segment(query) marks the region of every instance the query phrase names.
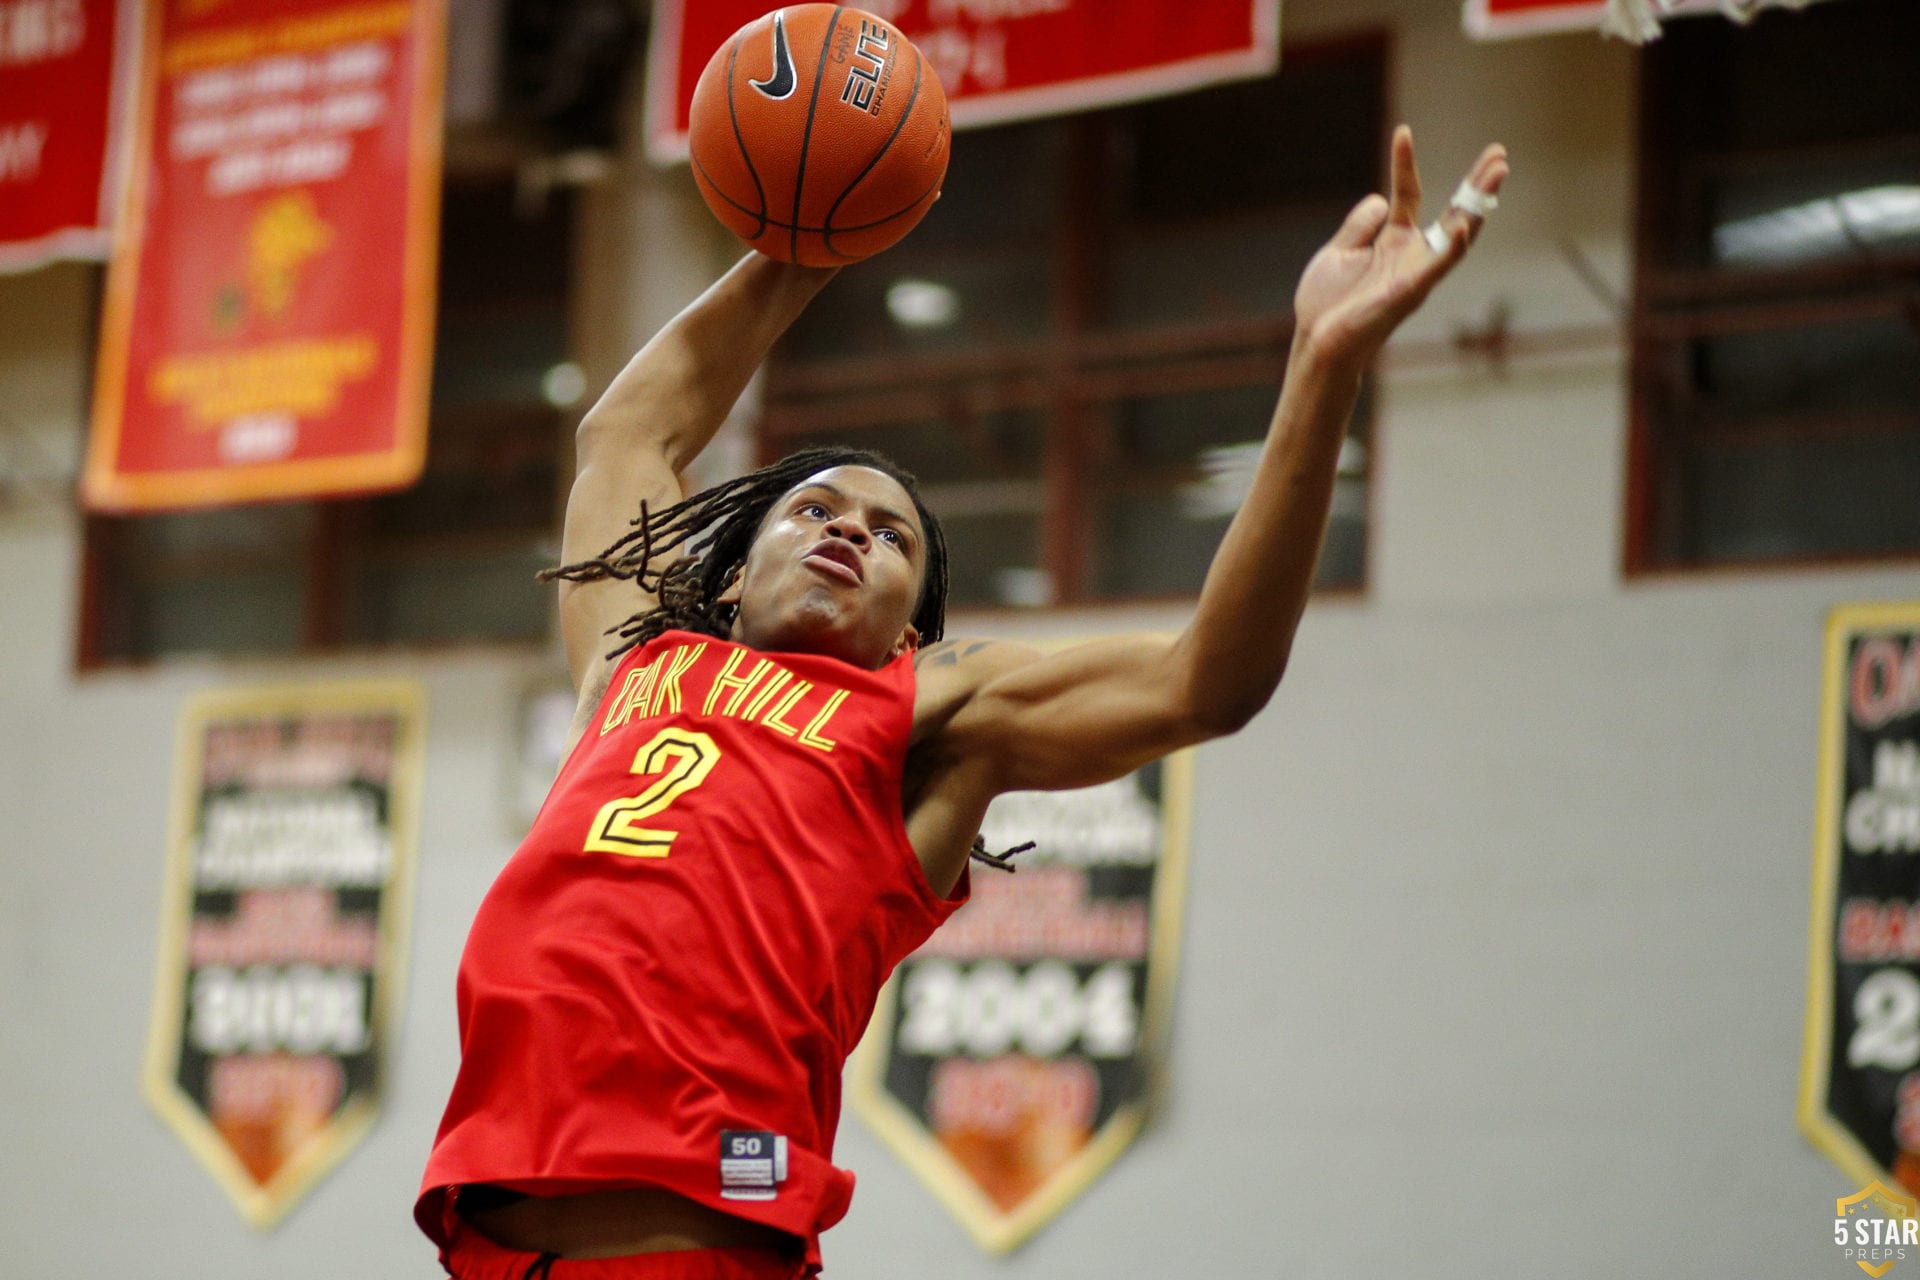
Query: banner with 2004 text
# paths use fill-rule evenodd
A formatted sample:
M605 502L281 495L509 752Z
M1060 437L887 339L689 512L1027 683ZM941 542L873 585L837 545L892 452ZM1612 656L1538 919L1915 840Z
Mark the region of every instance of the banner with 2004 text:
M1069 1205L1128 1147L1146 1119L1163 1063L1180 945L1193 755L1183 751L1107 784L1074 791L1009 793L994 800L981 831L991 849L1033 841L1010 876L975 868L971 900L897 969L852 1062L849 1097L856 1112L925 1182L987 1252L1003 1253L1019 1245Z
M128 198L116 234L104 309L83 495L95 510L176 509L398 488L417 479L424 457L436 270L444 0L149 0Z

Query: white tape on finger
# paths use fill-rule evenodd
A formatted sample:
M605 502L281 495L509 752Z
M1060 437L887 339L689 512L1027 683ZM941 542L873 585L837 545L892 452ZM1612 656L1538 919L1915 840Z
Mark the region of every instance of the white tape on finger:
M1470 180L1463 179L1450 200L1450 207L1461 210L1471 216L1484 218L1498 207L1498 199L1494 194L1482 191L1473 185Z
M1484 219L1498 207L1498 199L1494 194L1480 190L1464 178L1449 201L1450 209L1461 211L1470 217ZM1440 220L1436 220L1425 229L1424 238L1436 256L1447 253L1452 244L1452 235Z

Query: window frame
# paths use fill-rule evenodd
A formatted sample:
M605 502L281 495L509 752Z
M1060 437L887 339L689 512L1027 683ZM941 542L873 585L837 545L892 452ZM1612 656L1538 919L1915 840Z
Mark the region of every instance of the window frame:
M269 661L387 652L447 652L464 651L535 652L547 646L547 636L480 635L429 639L367 639L352 636L352 567L417 555L460 555L494 549L505 539L531 535L533 528L509 532L463 530L375 536L368 531L374 503L391 492L300 500L286 504L312 508L312 524L296 558L286 561L262 554L256 563L298 573L301 586L301 609L296 642L289 647L229 652L202 650L138 654L106 653L103 644L109 597L133 589L117 576L115 564L124 554L126 518L87 511L82 526L79 594L74 651L75 671L80 674L143 669L170 662L202 660ZM563 424L555 431L556 468L568 460L556 437L570 433ZM435 411L436 430L466 411ZM559 505L553 521L543 530L557 540ZM556 505L565 500L566 483L555 492ZM219 553L202 561L241 559ZM498 410L490 406L478 412L489 416Z
M1920 280L1920 250L1879 253L1869 258L1723 270L1701 265L1675 265L1689 225L1702 217L1709 179L1718 174L1774 167L1785 161L1911 155L1920 165L1920 132L1892 129L1879 137L1711 152L1702 147L1687 159L1687 146L1661 125L1675 113L1677 72L1658 45L1641 49L1636 64L1636 165L1632 296L1628 316L1629 369L1626 480L1620 557L1624 579L1889 567L1920 563L1920 548L1859 552L1814 551L1717 558L1663 554L1660 548L1665 522L1686 518L1662 476L1684 443L1664 444L1659 436L1674 426L1660 421L1667 399L1685 402L1698 399L1683 367L1690 341L1830 322L1914 316L1912 298ZM1762 423L1693 430L1690 441L1806 442L1850 436L1888 435L1920 428L1920 416L1832 409L1783 414Z
M823 430L1029 409L1042 414L1039 563L1054 587L1049 609L1127 609L1191 603L1198 592L1096 597L1091 572L1094 479L1085 463L1102 409L1145 394L1237 389L1261 382L1278 397L1294 335L1292 309L1219 321L1188 322L1122 329L1097 326L1100 269L1112 223L1099 213L1113 189L1107 142L1116 114L1110 110L1079 113L1066 119L1071 135L1054 278L1049 284L1053 321L1045 338L876 360L871 356L793 358L776 349L768 363L754 433L758 462L769 463ZM1371 392L1354 411L1367 445L1362 519L1369 538L1357 581L1313 587L1314 600L1365 598L1374 573L1381 388L1375 367L1368 375ZM1381 119L1390 120L1394 92L1392 31L1384 27L1306 39L1283 49L1282 67L1370 55L1379 69ZM1194 228L1229 224L1250 215L1232 210L1199 216L1143 218L1136 227ZM1007 604L980 603L954 607L972 614L1029 616L1042 610ZM1384 190L1389 160L1383 131L1375 171L1378 190ZM1348 211L1328 208L1329 237Z

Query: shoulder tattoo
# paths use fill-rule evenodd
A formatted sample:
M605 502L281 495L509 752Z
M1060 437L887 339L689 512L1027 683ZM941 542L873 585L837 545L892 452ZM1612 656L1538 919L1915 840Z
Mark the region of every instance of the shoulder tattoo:
M941 641L915 653L915 668L937 666L954 666L993 645L991 641Z

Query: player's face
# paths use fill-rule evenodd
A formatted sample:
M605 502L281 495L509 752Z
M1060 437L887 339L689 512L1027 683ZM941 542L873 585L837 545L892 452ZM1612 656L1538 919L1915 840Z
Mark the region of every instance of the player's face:
M925 534L912 499L894 478L865 466L840 466L817 473L779 499L767 515L739 577L722 598L740 605L732 633L735 640L759 649L823 654L875 670L918 641L912 623L926 564Z

